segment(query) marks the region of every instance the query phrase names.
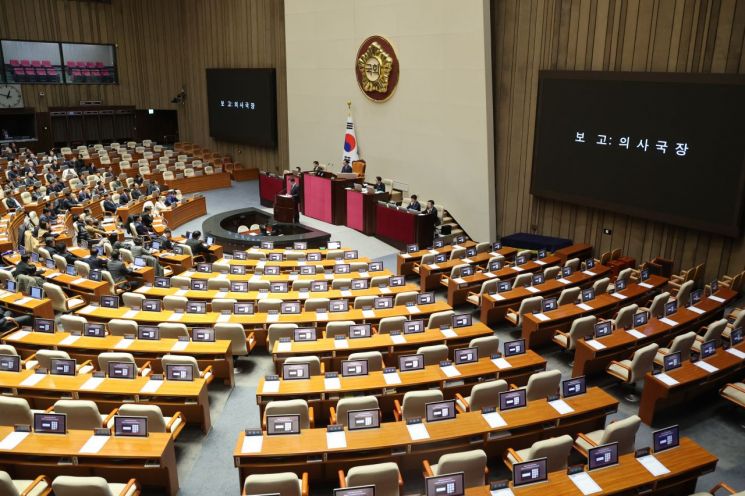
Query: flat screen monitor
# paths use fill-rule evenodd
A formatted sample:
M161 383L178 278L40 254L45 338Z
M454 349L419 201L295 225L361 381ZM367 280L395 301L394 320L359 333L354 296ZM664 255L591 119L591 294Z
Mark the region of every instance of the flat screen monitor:
M458 365L477 362L479 358L478 351L478 347L469 347L467 348L460 348L454 350L454 363Z
M427 403L425 405L425 417L427 422L433 422L452 419L456 418L455 403L454 399Z
M125 379L134 379L137 373L135 364L130 362L108 362L107 367L108 378Z
M665 371L670 371L675 369L681 367L682 364L681 359L681 352L677 352L668 354L664 356L663 361L663 367Z
M607 444L595 447L588 450L588 467L590 471L611 466L618 464L618 442Z
M329 312L345 312L349 310L349 301L345 299L338 300L334 300L330 301L329 306Z
M299 342L310 341L316 341L317 339L316 329L312 327L307 328L297 328L293 330L293 341Z
M351 288L354 290L361 290L368 289L369 287L369 280L367 279L360 278L356 278L352 280L351 284Z
M417 244L407 244L406 247L405 253L411 254L416 252L419 251L419 248Z
M248 292L249 288L248 282L246 281L231 281L230 284L230 291L233 292Z
M461 278L471 276L475 273L475 268L472 266L466 266L461 269L460 276ZM469 256L475 256L475 252L474 254Z
M283 261L283 254L281 253L269 253L268 256L268 260L271 261L279 261L279 262Z
M349 431L356 430L367 429L380 427L380 409L365 409L363 410L349 410L347 413L347 423Z
M556 298L545 298L542 302L542 312L546 312L558 309L558 299Z
M567 379L562 381L562 397L567 398L583 394L586 392L586 383L585 376L580 376L573 378Z
M17 292L17 285L16 281L11 281L9 280L5 282L5 287L7 291L13 293Z
M368 361L365 359L361 360L343 360L341 363L341 373L343 377L362 376L368 375Z
M75 266L70 264L66 266L66 274L70 276L77 276L77 272Z
M279 435L300 434L299 415L295 414L290 415L267 415L267 435Z
M633 320L633 324L635 328L647 324L649 315L646 311L642 311L635 314L634 313Z
M545 282L545 278L543 274L536 274L532 276L532 285L534 286L542 284Z
M392 308L394 303L393 297L389 296L383 296L374 298L374 309L385 309Z
M445 246L446 242L444 238L438 238L433 240L433 248L438 249L436 248L441 248Z
M84 335L88 337L105 337L106 333L104 324L96 323L86 323L84 327Z
M239 302L234 304L234 313L238 315L250 315L254 314L254 303L250 302Z
M504 343L504 356L507 357L523 354L526 350L525 345L525 339L519 339L517 340L509 341Z
M502 261L496 260L494 261L489 262L488 266L488 270L491 272L496 272L502 269L503 265Z
M171 283L170 278L164 277L156 277L154 281L154 286L158 288L169 288L171 287Z
M67 417L66 414L52 413L40 413L36 412L33 417L34 423L34 432L38 433L59 434L66 434Z
M424 292L426 293L421 293L417 295L416 302L417 305L421 305L432 304L435 302L435 297L433 292Z
M411 371L416 370L422 370L424 367L424 358L422 354L413 354L411 355L403 355L399 356L399 370L403 372Z
M676 313L677 311L677 302L676 300L665 303L664 310L665 317Z
M679 444L679 425L674 425L669 427L662 429L653 432L653 448L655 453L657 453L677 447Z
M717 347L717 340L715 339L706 342L701 345L701 359L705 359L715 354Z
M499 281L497 285L497 289L498 293L501 293L509 291L512 289L512 281L507 280L509 281Z
M242 265L230 265L229 269L229 273L233 275L245 275L246 273L246 266Z
M373 272L378 272L383 271L383 263L381 262L370 262L368 265L368 271Z
M499 400L500 410L504 411L523 407L527 405L526 389L517 389L499 393Z
M593 300L595 297L595 292L593 288L586 288L582 290L582 300L583 302L587 302Z
M202 301L188 301L186 305L186 313L193 314L206 314L206 302Z
M402 276L391 276L389 280L389 286L392 287L400 287L405 286L405 278Z
M283 379L288 380L296 380L309 379L310 375L310 369L308 363L284 363L282 367Z
M144 299L142 306L142 310L152 312L160 312L162 309L162 300L156 299Z
M524 462L513 464L513 485L516 487L534 483L546 481L548 476L547 467L547 459L545 457Z
M743 329L742 327L738 327L731 331L730 337L730 341L733 346L738 344L742 342L743 340Z
M314 292L324 292L328 291L328 282L326 281L312 281L311 284L311 291Z
M119 296L100 296L100 306L104 308L109 308L114 309L119 308Z
M589 270L593 269L595 266L595 260L592 258L588 258L587 260L586 258L585 265L586 269Z
M280 305L280 313L285 314L301 314L301 303L298 301L283 301Z
M0 355L0 371L9 372L20 372L20 356L16 355Z
M463 496L465 493L465 476L463 472L454 473L435 476L425 478L425 492L426 496Z
M604 321L594 324L594 338L600 338L609 335L613 332L612 325L611 321Z
M619 279L615 281L614 287L616 291L622 291L627 288L627 283L626 279Z
M275 293L287 293L289 290L289 286L288 282L284 281L276 281L270 283L270 292Z
M194 369L192 365L186 364L167 364L165 367L166 379L176 381L194 381Z
M355 324L349 326L349 337L350 339L371 337L371 324Z
M51 319L34 318L34 332L49 333L54 333L54 321Z
M343 488L338 488L334 489L333 496L375 496L376 494L374 485L367 485L365 486L359 486Z
M691 306L697 304L702 299L703 295L703 289L698 289L691 292L689 298L689 303Z
M114 418L114 436L135 437L148 437L148 421L147 417L133 416L126 416L116 415Z
M215 337L215 332L213 328L203 327L197 327L192 330L192 340L195 342L214 342L216 338Z
M460 328L467 327L472 325L472 315L468 314L457 314L452 316L452 328Z
M300 274L303 275L315 275L316 273L316 267L312 265L307 265L305 266L301 266L300 269Z
M191 290L198 291L202 291L207 290L208 286L207 280L201 279L192 279L190 285Z
M175 255L183 255L184 253L184 249L182 246L176 245L173 247L173 251Z
M434 264L445 263L448 259L448 255L443 253L441 254L436 254L434 257Z
M265 266L263 270L264 275L280 275L281 269L279 266Z
M61 375L72 376L76 375L76 359L51 359L50 368L50 374L55 375Z
M315 253L308 253L306 257L308 261L321 261L322 259L322 254L317 252L313 252Z
M358 258L359 258L357 250L348 250L343 253L343 256L345 260L354 260Z
M296 250L307 250L308 247L307 242L301 241L297 241L293 242L293 249Z
M157 326L139 325L137 331L137 335L138 339L145 340L159 340L160 336L159 335L159 329Z
M422 320L413 320L409 321L405 321L403 325L403 330L404 334L412 334L424 332L425 328L424 321Z
M135 257L134 260L134 266L139 268L144 267L147 265L143 257Z
M35 299L40 300L44 298L44 292L42 288L37 286L31 286L30 289L30 294L31 298Z

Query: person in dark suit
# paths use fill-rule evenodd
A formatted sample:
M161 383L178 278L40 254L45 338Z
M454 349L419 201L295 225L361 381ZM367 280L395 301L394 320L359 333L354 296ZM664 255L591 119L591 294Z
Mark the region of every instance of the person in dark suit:
M427 215L433 216L435 226L439 224L440 222L438 215L438 212L434 205L434 201L432 200L428 200L426 206L426 207L423 213Z
M110 195L107 194L104 199L103 202L103 209L105 212L116 213L116 211L118 207L111 199Z
M407 208L410 210L419 211L421 211L421 206L419 202L418 203L418 199L417 195L411 195L410 199L410 203Z
M376 176L376 182L374 185L374 189L376 193L381 192L385 192L385 185L382 181L382 177L380 176Z
M106 269L106 265L105 261L100 259L91 252L88 257L81 260L88 264L91 270L102 270Z
M69 265L73 264L78 258L74 255L68 251L66 245L63 243L58 243L55 248L55 250L59 256L63 257Z
M20 208L20 206L18 202L12 197L6 197L6 198L5 202L8 209L15 209Z
M290 190L290 194L293 199L295 204L295 208L293 222L299 223L299 214L300 192L300 187L298 181L295 177L291 177L290 181L292 185Z
M169 190L164 203L168 207L178 202L178 200L174 191L173 190Z
M110 259L107 264L108 271L110 272L115 282L118 282L126 280L128 276L132 275L133 273L120 259L120 254L118 250L114 250L111 254Z
M343 173L352 173L353 171L352 167L348 158L344 158L344 163L341 169L342 174Z
M323 174L323 170L320 165L318 161L314 161L313 164L313 171L314 175L318 176L322 176Z
M138 200L142 195L141 191L137 188L133 188L130 190L131 198L134 200Z
M155 193L160 193L160 188L158 183L157 180L151 180L147 187L147 195L151 195Z
M130 200L129 191L130 190L126 189L120 194L119 199L119 204L122 205L126 205L128 204Z
M37 268L35 265L29 263L30 258L30 254L21 255L21 261L16 265L15 269L12 273L15 278L20 275L24 275L33 277L40 276L45 270Z
M147 227L143 224L142 219L140 215L135 215L134 220L133 224L134 224L137 235L142 236L147 236L149 233Z
M144 208L143 214L141 216L141 221L144 226L149 230L147 231L153 231L153 224L152 207L148 206Z
M209 248L200 240L201 232L199 231L194 231L192 234L190 239L186 240L185 244L191 248L193 256L203 255L207 259L209 260Z
M161 235L154 239L153 241L157 241L160 245L160 250L170 250L173 248L173 244L171 238L172 233L170 229L166 228Z

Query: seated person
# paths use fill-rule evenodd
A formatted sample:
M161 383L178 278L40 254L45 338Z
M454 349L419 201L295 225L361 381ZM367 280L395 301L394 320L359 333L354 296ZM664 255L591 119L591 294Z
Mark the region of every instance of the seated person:
M380 176L376 176L376 182L374 185L374 189L376 193L381 192L385 192L385 185L382 181L382 177Z
M420 211L421 211L421 206L419 202L418 203L418 199L417 195L413 194L410 198L411 201L407 207L409 210Z

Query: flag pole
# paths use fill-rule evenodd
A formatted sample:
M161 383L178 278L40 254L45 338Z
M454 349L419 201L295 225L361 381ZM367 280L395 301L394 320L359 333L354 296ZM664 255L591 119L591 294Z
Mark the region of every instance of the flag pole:
M351 108L352 102L353 101L349 100L345 103L347 103L348 109L348 117L351 116Z

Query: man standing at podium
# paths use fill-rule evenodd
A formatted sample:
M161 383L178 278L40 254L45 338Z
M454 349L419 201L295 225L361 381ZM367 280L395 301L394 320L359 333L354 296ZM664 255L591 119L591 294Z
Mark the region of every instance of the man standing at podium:
M290 181L292 185L289 193L292 197L295 205L293 223L299 223L299 214L300 192L300 187L297 178L291 176Z

